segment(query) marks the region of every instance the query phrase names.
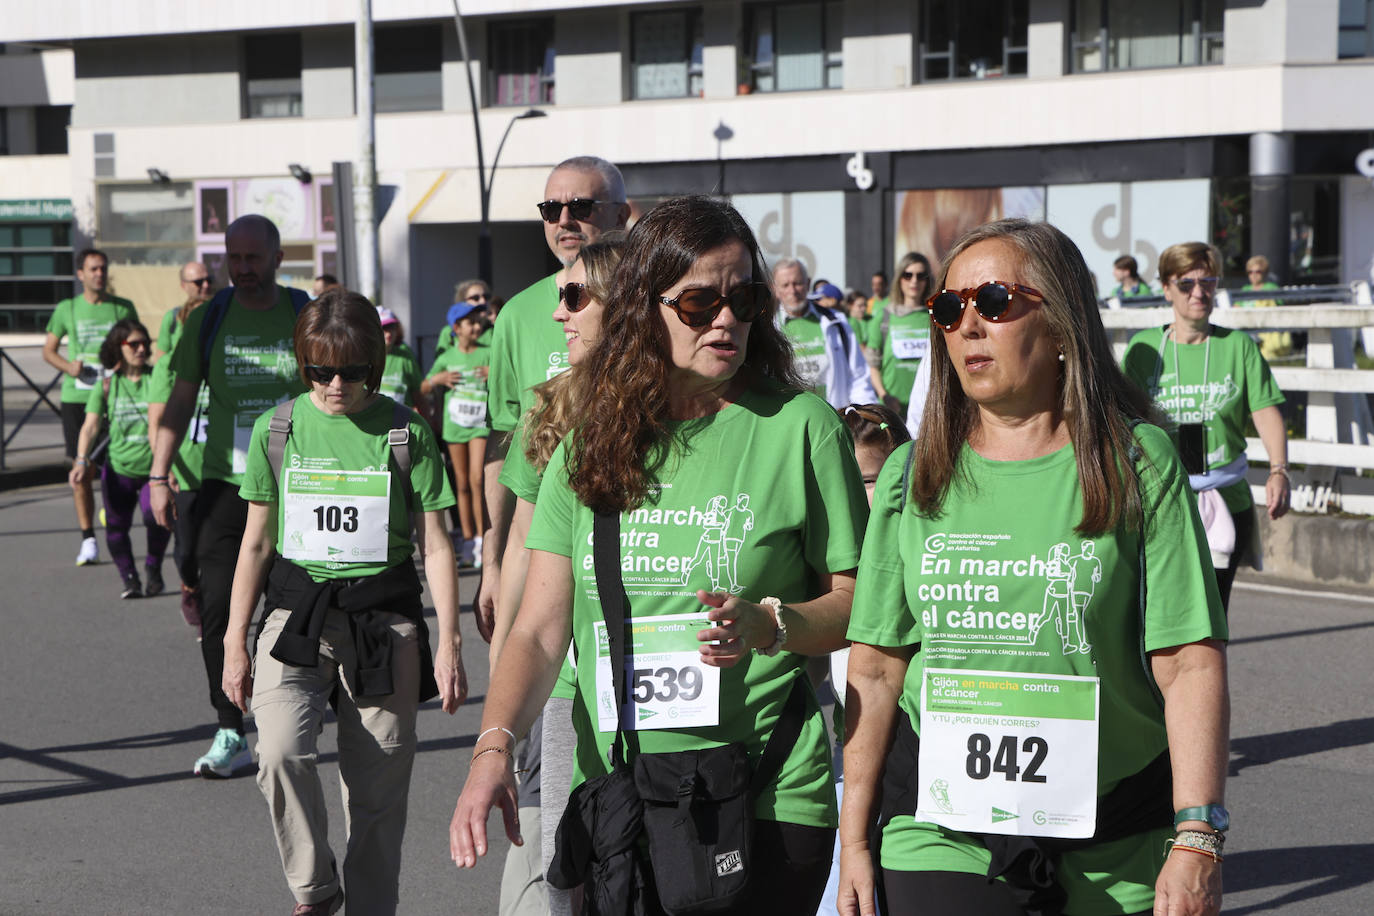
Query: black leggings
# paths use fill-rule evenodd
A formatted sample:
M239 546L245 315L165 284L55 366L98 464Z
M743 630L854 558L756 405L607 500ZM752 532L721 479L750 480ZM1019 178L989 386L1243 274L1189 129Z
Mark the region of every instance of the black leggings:
M752 852L755 870L743 899L727 912L744 916L757 916L762 913L799 914L815 914L824 893L834 848L835 829L763 820L755 822ZM660 916L663 910L654 908L649 916Z
M1007 885L999 881L989 881L984 875L956 872L926 871L901 871L882 869L887 905L884 916L999 916L1025 916ZM1134 916L1150 916L1148 909Z
M1255 523L1256 508L1247 508L1237 513L1232 513L1232 518L1236 533L1236 547L1232 553L1227 567L1214 569L1224 612L1229 611L1229 600L1235 576L1244 556L1248 553L1248 549Z

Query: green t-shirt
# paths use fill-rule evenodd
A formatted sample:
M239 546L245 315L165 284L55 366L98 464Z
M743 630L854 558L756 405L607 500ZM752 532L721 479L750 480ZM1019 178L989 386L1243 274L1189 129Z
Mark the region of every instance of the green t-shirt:
M99 387L99 379L90 377L90 370L100 371L99 350L114 323L126 318L137 318L136 307L128 300L113 295L98 303L89 303L83 294L58 302L45 330L60 339L67 337L67 357L69 361L82 361L89 377L82 379L63 374L60 402L86 404L94 387Z
M404 488L389 473L391 450L388 439L394 408L392 400L380 396L357 414L333 415L321 411L307 394L296 398L292 412L292 428L284 449L281 480L274 479L267 454L271 413L263 414L254 425L240 496L246 500L276 504L276 549L281 555L306 569L315 581L372 576L409 559L414 550ZM409 422L410 482L420 512L442 510L454 505L454 498L431 430L417 414Z
M402 343L387 352L384 369L378 393L386 395L397 402L413 407L415 403L414 395L420 387L421 377L419 367L412 351Z
M148 436L148 406L153 385L150 371L144 371L136 381L121 374L110 375L108 398L102 382L97 382L89 394L85 412L107 417L109 438L108 452L111 468L122 476L134 478L147 476L151 471L152 451Z
M487 411L488 397L488 381L478 377L474 371L477 367L490 365L491 349L478 344L472 351L466 353L456 347L447 350L437 358L429 374L430 379L438 373L451 370L461 372L461 378L457 384L446 390L442 400L443 415L442 434L446 442L461 443L488 436L490 423Z
M209 399L207 386L202 383L198 390L195 409L174 459L171 470L181 491L199 490L203 467L206 420ZM152 368L152 388L149 395L150 403L167 403L176 378L170 369L171 355L184 332L184 324L177 320L178 309L173 308L164 315L158 338L158 346L165 354Z
M912 446L906 443L890 456L878 478L848 633L853 641L882 647L915 647L898 706L922 734L921 700L926 668L990 672L979 682L1012 679L1021 674L1099 679L1097 790L1099 797L1157 757L1168 745L1163 715L1142 666L1139 602L1139 527L1131 526L1088 538L1076 532L1083 504L1073 446L1025 461L991 461L965 446L939 518L926 517L914 502L902 500L901 476ZM1135 432L1142 449L1141 494L1144 507L1147 592L1143 644L1147 652L1212 638L1227 639L1227 630L1194 497L1167 434L1143 424ZM1081 915L1132 912L1149 909L1169 827L1063 855L1058 875L1069 896L1067 912ZM987 873L988 849L965 833L912 817L899 817L883 830L882 865L894 869ZM1050 739L1045 766L1050 774L1085 746ZM950 744L963 764L965 747L972 762L975 735L950 724ZM1000 792L1008 781L990 766L983 769L989 790ZM944 802L973 808L956 779ZM1017 708L1022 717L1054 715L1054 706ZM937 793L931 773L921 773L921 790ZM1038 693L1024 695L1024 701L1058 702ZM1001 743L994 733L990 745L994 753ZM1030 746L1020 764L1029 768Z
M1244 454L1246 421L1257 410L1283 403L1284 397L1259 349L1247 334L1213 324L1209 338L1202 344L1177 346L1167 329L1147 328L1133 336L1123 358L1123 372L1148 392L1175 423L1203 423L1206 466L1209 470L1223 467ZM1232 514L1247 509L1253 504L1248 482L1243 480L1219 490Z
M792 317L781 311L784 332L793 346L798 373L811 390L825 396L831 368L831 357L826 347L819 316L810 307L801 317Z
M886 392L901 403L900 414L905 415L920 363L929 351L931 322L926 310L920 307L902 316L892 314L889 306L885 312L888 316L886 334L882 333L883 316L875 315L869 330L869 345L879 359L880 375Z
M489 384L489 413L491 427L504 433L514 430L522 417L535 402L530 389L570 367L562 326L551 318L559 299L554 274L517 293L502 310L493 330Z
M169 369L178 378L209 386L203 477L240 485L246 465L247 452L254 423L260 415L304 390L291 342L296 317L287 289L279 286L277 303L270 309L262 311L245 309L232 298L211 350L209 365L203 365L200 343L200 331L207 308L197 308L188 317L180 340L169 361Z
M1143 280L1131 290L1126 290L1123 284L1119 284L1112 290L1112 296L1119 298L1134 298L1151 297L1157 295L1150 285Z
M621 555L629 618L645 621L665 615L704 614L696 589L733 592L753 603L772 595L789 604L818 596L820 575L856 568L868 505L848 432L826 401L810 393L785 392L768 383L747 391L736 404L702 420L672 423L671 452L655 474L646 503L621 518ZM670 677L656 674L657 697L670 704L660 719L645 705L638 709L638 749L651 753L743 742L756 762L796 678L804 676L805 657L785 651L771 658L756 653L730 669L694 665L698 622L676 625L687 655L679 656L682 692L674 696ZM541 487L527 547L570 557L573 573L572 636L577 658L579 744L575 783L603 772L615 721L600 722L596 624L603 621L593 569L591 510L579 503L568 483L564 443L553 455ZM760 818L825 827L836 824L835 800L824 721L809 689L806 722L776 785L762 791L754 810ZM684 720L693 689L719 674L719 695L698 727L652 728L652 723ZM608 666L601 683L609 685Z

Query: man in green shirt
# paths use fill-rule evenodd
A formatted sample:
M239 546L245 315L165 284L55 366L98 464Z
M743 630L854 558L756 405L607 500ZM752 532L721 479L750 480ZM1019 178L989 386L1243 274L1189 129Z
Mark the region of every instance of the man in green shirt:
M233 221L226 233L227 265L234 288L188 314L183 333L170 357L170 370L176 380L156 432L152 473L152 506L158 522L171 528L174 518L173 498L167 482L172 461L194 411L198 388L204 381L209 391L201 488L195 514L201 585L202 654L219 728L210 750L196 761L193 771L202 776L226 777L252 761L243 732L243 713L221 690L230 591L247 515L247 502L239 496L254 422L261 414L302 391L292 344L296 313L307 299L306 293L277 286L275 273L283 258L278 230L269 219L252 213Z
M122 318L138 318L135 306L129 300L108 294L108 257L98 249L86 249L79 253L77 275L82 284L82 294L58 303L47 326L42 355L46 362L64 374L61 393L61 414L67 459L74 461L77 457L77 446L80 429L85 417L86 404L94 387L99 384L102 375L98 353L111 327ZM91 482L93 475L87 474L72 489L82 541L75 565L81 566L97 562L98 550L93 528L94 502ZM57 353L62 338L67 340L67 359Z

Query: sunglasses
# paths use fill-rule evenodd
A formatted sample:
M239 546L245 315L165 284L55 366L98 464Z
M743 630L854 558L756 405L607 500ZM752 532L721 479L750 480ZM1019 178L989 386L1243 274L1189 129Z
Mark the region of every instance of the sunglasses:
M308 377L314 382L327 385L333 380L336 375L345 383L356 383L365 380L371 370L371 366L367 364L352 365L335 367L331 366L309 365L305 367Z
M577 198L567 201L547 200L536 205L543 220L551 224L557 223L560 219L564 208L568 209L573 219L579 221L587 220L597 205L609 202L582 198Z
M711 324L725 307L729 306L738 322L747 323L758 319L772 302L772 294L766 283L751 282L740 285L727 295L723 295L715 288L695 288L685 290L673 299L661 296L659 302L674 310L683 324L693 328L700 328Z
M1186 295L1191 294L1195 286L1200 285L1203 291L1208 292L1214 292L1217 288L1219 281L1219 277L1204 277L1199 279L1187 278L1174 279L1174 284L1179 291Z
M923 279L927 276L926 272L922 271L907 270L902 273L901 277L906 280L916 280Z
M185 282L198 286L207 286L212 284L214 278L208 277L198 278L190 279Z
M593 298L588 294L586 284L582 283L569 282L560 289L559 298L570 312L577 312L586 307Z
M150 341L147 339L139 339L135 340L131 339L126 339L123 343L123 345L135 350L142 349L149 349L151 345Z
M946 331L954 331L961 322L966 304L971 304L982 318L995 323L1008 318L1013 293L1018 293L1038 301L1043 301L1043 295L1035 289L1019 284L993 280L975 287L958 291L944 289L929 298L926 304L933 322Z

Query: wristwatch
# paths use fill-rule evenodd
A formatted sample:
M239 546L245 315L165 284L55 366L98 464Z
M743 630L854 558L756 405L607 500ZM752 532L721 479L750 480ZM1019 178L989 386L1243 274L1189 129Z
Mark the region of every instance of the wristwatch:
M1186 821L1200 821L1206 823L1218 832L1225 833L1230 827L1230 818L1228 810L1220 804L1208 804L1182 809L1176 813L1174 820L1175 827Z

